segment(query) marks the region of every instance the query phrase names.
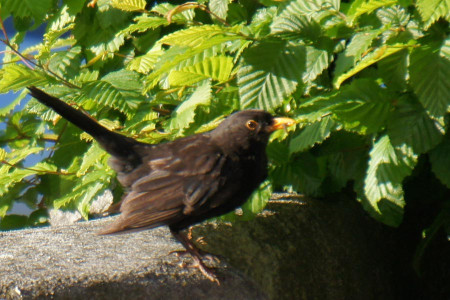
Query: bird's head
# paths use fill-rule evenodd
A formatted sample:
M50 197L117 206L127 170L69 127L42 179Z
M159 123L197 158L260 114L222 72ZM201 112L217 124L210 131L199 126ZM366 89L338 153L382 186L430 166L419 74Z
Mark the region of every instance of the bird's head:
M282 118L274 117L268 112L261 110L244 110L231 115L220 124L216 129L211 132L211 137L220 145L227 148L248 148L254 144L267 144L270 134L276 130L296 124L294 120L289 118Z

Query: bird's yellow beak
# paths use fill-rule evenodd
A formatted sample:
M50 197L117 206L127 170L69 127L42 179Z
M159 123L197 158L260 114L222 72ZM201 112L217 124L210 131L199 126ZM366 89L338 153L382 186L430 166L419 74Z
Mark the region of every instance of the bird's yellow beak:
M294 119L283 117L276 117L278 118L274 118L273 121L272 125L268 126L267 129L268 132L272 132L276 130L285 128L293 125L296 123Z

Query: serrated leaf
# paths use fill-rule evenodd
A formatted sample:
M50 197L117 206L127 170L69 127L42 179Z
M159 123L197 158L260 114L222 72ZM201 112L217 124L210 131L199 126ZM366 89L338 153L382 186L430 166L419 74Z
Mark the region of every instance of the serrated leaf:
M241 208L242 208L243 212L243 217L242 219L246 220L250 219L254 216L262 211L270 199L272 192L272 186L268 180L267 180L262 183L258 189L253 192L253 193Z
M382 76L384 84L389 88L396 90L404 90L406 87L407 70L408 58L408 51L405 49L401 51L389 56L378 62L378 66L379 74Z
M319 24L313 19L309 18L306 16L293 13L289 13L289 15L285 16L281 15L275 18L273 22L270 27L271 33L279 35L283 38L288 39L303 39L313 40L321 35L321 28Z
M347 71L363 58L363 54L368 50L375 38L377 38L383 31L379 29L357 33L353 36L350 42L343 53L340 53L336 61L335 78Z
M124 35L118 34L110 39L110 40L105 42L105 43L98 44L94 46L90 47L90 50L98 56L111 55L116 52L119 51L120 47L125 43L125 39Z
M313 146L318 143L320 143L329 137L332 131L336 129L336 123L329 116L324 118L320 121L307 126L301 131L299 135L293 137L289 144L289 152L292 153L301 152Z
M211 57L191 66L184 67L179 70L175 70L170 73L168 79L171 86L176 86L191 85L197 82L209 78L221 82L228 80L232 70L233 66L233 58L228 56L217 56L215 57Z
M428 44L414 49L411 54L410 59L410 64L409 69L411 86L422 104L430 115L437 118L443 116L449 108L450 104L450 74L450 38L447 38L442 46L438 44Z
M80 46L77 46L72 48L67 51L58 52L54 54L50 60L48 68L49 70L58 75L62 78L73 78L80 73L81 53L82 50Z
M118 34L125 35L129 35L133 33L137 32L141 33L150 30L155 29L161 26L165 26L169 25L168 21L164 17L152 16L142 15L144 16L139 16L134 19L137 23L133 24L132 24L126 28L120 31Z
M24 148L14 149L10 152L7 155L7 161L11 164L16 164L24 159L28 156L34 154L35 154L45 149L41 147L30 147L28 148Z
M170 13L171 15L171 23L186 23L192 21L195 15L195 13L193 9L182 10L181 12L174 14L174 10L180 5L171 4L166 2L167 3L164 3L158 4L151 9L151 13L156 13L162 16L167 17ZM197 3L195 3L195 7L199 7Z
M396 146L401 146L402 144L406 144L412 147L415 153L420 154L425 153L436 146L442 139L444 133L443 129L439 123L429 117L421 105L417 102L411 100L407 101L401 99L394 112L392 115L387 127L389 136L393 145Z
M307 45L306 50L306 69L303 75L303 81L307 82L311 82L315 80L324 70L328 68L330 63L332 59L326 50L318 49Z
M308 1L298 0L294 0L285 6L279 15L273 23L277 23L283 19L289 22L289 18L293 19L297 16L303 16L310 20L314 20L319 22L325 17L331 15L340 10L340 1L336 0L328 1L330 0L312 0Z
M347 13L347 18L346 20L351 26L355 20L360 16L364 14L369 14L378 9L379 8L397 4L397 0L368 0L364 1L354 1L350 7Z
M210 11L220 18L226 20L227 16L228 6L229 0L210 0L208 5Z
M130 113L136 109L142 97L141 92L142 88L142 84L140 81L140 75L135 72L123 69L119 71L109 73L100 80L89 82L82 87L83 93L86 97L93 99L97 102L98 105L105 105L117 109L129 117L131 117Z
M447 136L440 145L438 145L435 149L431 150L429 154L431 166L433 172L440 181L450 189L450 171L449 173L450 167L450 140Z
M84 188L84 192L80 199L76 202L78 202L77 208L80 213L86 221L88 219L88 215L90 208L90 203L95 199L93 198L97 195L104 189L105 185L102 181L97 183L90 184L87 188Z
M369 165L365 179L364 194L367 198L371 206L377 213L381 214L380 220L389 225L396 226L400 224L402 217L401 208L405 206L402 184L403 179L411 173L417 161L417 157L410 148L404 146L397 148L393 147L388 136L384 135L375 143L370 153ZM389 207L387 210L383 211L380 207L381 202ZM395 207L400 209L391 209Z
M2 7L2 11L7 11L11 13L16 18L25 19L29 17L33 17L38 24L44 20L46 15L51 9L55 1L49 0L43 0L39 2L39 6L35 4L37 3L33 0L25 0L21 1L11 0L3 0L1 4Z
M30 168L38 173L56 172L57 171L57 167L53 164L46 162L41 162L43 161L39 162Z
M0 161L2 161L6 158L7 152L2 148L0 148Z
M87 84L82 88L83 92L85 96L94 100L97 105L106 106L116 109L130 117L130 110L137 108L137 103L126 98L119 89L115 88L111 83L103 81L95 81Z
M450 2L447 0L417 0L417 8L419 12L424 23L424 29L428 29L431 25L441 17L450 22Z
M407 44L396 44L391 46L385 45L375 49L368 54L358 63L352 68L348 71L339 76L335 76L334 81L333 79L333 84L336 89L339 89L342 83L349 78L375 63L404 49L411 47L411 45Z
M325 98L319 97L299 107L302 114L301 119L313 120L319 118L321 114L331 114L334 120L343 125L344 129L364 134L375 133L379 131L386 123L387 118L389 117L392 106L390 99L393 97L384 89L371 79L360 79L354 81L349 85L347 85L339 92Z
M291 44L280 42L262 42L246 50L243 55L243 61L238 72L238 83L242 109L253 108L258 108L272 111L281 105L284 99L293 93L301 80L305 67L305 59L306 51L304 46Z
M223 45L230 37L232 41L236 36L225 36L219 35L214 37L213 37L206 42L194 48L173 46L167 51L163 55L155 66L155 70L148 75L146 79L144 92L147 92L157 85L161 79L163 75L167 73L191 59L198 55L200 56L204 52L210 50L218 45Z
M42 59L50 57L50 52L57 42L60 42L59 38L68 31L73 29L75 25L75 15L70 14L70 10L68 5L64 5L58 12L59 16L55 19L48 25L49 27L44 35L43 43L36 58Z
M35 85L38 86L49 82L45 75L38 71L32 70L22 65L11 64L3 68L3 75L0 81L0 93L3 93L11 91L16 91L22 89L26 87Z
M211 86L209 81L204 84L198 87L192 95L186 100L181 103L173 113L169 125L169 130L178 130L188 128L191 123L194 122L195 114L197 107L202 106L206 106L210 104L212 94L211 93Z
M106 152L100 147L98 143L92 143L92 144L88 150L83 156L81 165L77 171L76 177L80 177L86 173L90 167L91 167L99 161L103 159L106 154Z
M296 191L312 196L316 196L320 195L320 187L324 178L324 175L318 160L309 153L305 152L300 155L296 155L295 160L289 162L278 166L270 173L270 177L273 181L274 186L290 187Z
M145 10L146 2L145 0L112 0L111 5L115 8L125 11L135 12L136 11L141 11Z
M244 38L239 34L242 26L224 27L217 25L203 25L187 28L189 29L181 30L177 31L162 38L158 43L174 46L188 47L195 48L203 45L213 38L217 39L219 38L223 39L223 42L235 40Z
M164 52L161 48L159 44L158 46L153 47L150 51L143 55L134 58L128 63L127 68L128 70L132 70L143 74L148 74L154 67L159 58L164 54Z
M7 105L3 107L0 108L0 117L3 117L7 115L18 105L19 105L22 100L28 95L28 91L27 90L23 90L16 98Z

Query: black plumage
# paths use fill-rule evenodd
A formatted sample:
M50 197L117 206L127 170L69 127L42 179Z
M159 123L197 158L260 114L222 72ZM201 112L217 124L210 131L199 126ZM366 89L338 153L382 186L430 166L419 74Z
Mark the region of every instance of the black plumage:
M197 249L180 231L202 221L231 211L243 204L251 194L267 176L267 159L265 150L271 131L295 124L291 118L275 118L267 112L259 110L247 110L238 112L228 117L215 129L209 132L182 138L171 142L155 145L143 143L106 129L88 116L55 97L51 96L35 87L29 87L32 96L61 115L66 119L91 135L111 155L110 164L117 173L118 179L127 191L121 202L120 209L121 215L108 227L100 233L107 234L152 228L166 224L175 236L193 256L203 274L212 280L217 281L215 274L204 265Z

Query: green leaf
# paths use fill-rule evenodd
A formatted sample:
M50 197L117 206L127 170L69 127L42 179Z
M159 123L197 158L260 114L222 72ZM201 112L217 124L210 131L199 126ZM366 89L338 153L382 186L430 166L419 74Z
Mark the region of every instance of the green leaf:
M428 29L431 25L441 17L450 22L450 4L448 0L417 0L417 8L421 16L424 23L424 29Z
M121 10L134 12L135 11L141 11L145 10L146 2L145 0L112 0L111 3L112 7L116 8Z
M3 75L0 81L0 93L5 93L11 91L16 91L24 88L28 86L36 85L37 86L42 85L49 82L45 75L38 71L32 70L22 65L11 64L3 68Z
M227 15L229 0L210 0L208 6L209 6L209 10L220 18L226 20L227 16Z
M310 83L316 79L324 70L328 68L332 60L332 58L326 50L318 49L307 45L306 50L306 69L303 75L303 80Z
M137 23L133 24L132 24L126 28L120 31L118 34L123 35L131 35L131 34L136 32L141 33L150 30L155 29L161 26L165 26L169 25L169 24L166 18L157 16L152 16L142 15L144 16L139 16L134 19Z
M262 183L258 189L254 191L250 197L241 208L242 208L243 212L243 220L247 220L250 219L262 211L270 199L272 192L272 186L268 180L267 180Z
M206 106L210 104L212 94L210 82L208 80L206 83L198 87L192 95L180 105L177 108L173 113L170 121L169 128L171 130L181 130L189 127L190 124L194 122L196 109L200 106Z
M333 79L333 84L336 89L339 89L342 83L349 78L356 74L375 63L400 51L407 48L412 46L408 44L396 44L391 46L385 45L375 49L368 54L359 62L352 68L348 71L339 76L335 76L334 81Z
M387 224L393 226L398 226L402 219L402 209L405 205L403 188L402 187L402 182L405 177L410 175L417 161L417 157L410 148L404 146L396 148L392 145L388 136L384 135L375 143L370 153L369 165L365 179L364 194L373 210L379 214L378 219Z
M340 93L334 96L339 103L332 107L331 112L340 123L343 124L345 129L365 134L378 132L386 124L386 120L389 118L392 106L390 100L392 97L387 90L382 88L375 82L369 79L360 79L354 81L349 85L345 86Z
M7 152L2 148L0 148L0 161L4 161L5 157L6 159Z
M73 78L77 76L80 71L81 55L82 48L78 46L72 48L67 51L58 52L52 56L49 65L49 70L58 75L62 78Z
M438 44L428 44L414 49L411 54L410 61L410 65L409 69L411 86L422 104L430 115L437 118L442 116L448 111L450 104L450 74L450 38L447 38L442 46Z
M110 72L100 80L89 82L83 86L82 90L85 96L94 100L97 105L105 105L114 108L127 115L127 117L131 117L131 112L136 109L140 101L143 98L141 94L142 88L142 84L140 81L140 75L135 72L123 69L116 72Z
M27 216L21 215L12 214L12 215L3 216L0 222L0 230L11 230L23 228L27 224L28 218Z
M276 189L277 186L287 187L301 193L312 196L318 196L321 194L320 187L324 178L324 165L322 166L318 159L313 156L310 153L306 152L300 155L296 155L294 160L290 161L279 166L270 172L270 176Z
M305 67L305 58L306 52L304 46L278 42L262 42L246 50L243 55L243 61L238 73L238 82L242 109L253 108L258 108L272 111L281 105L284 99L292 94L301 80Z
M209 52L215 47L219 45L223 45L225 42L235 40L238 36L217 35L213 37L206 42L194 48L174 46L170 49L164 53L164 55L160 57L160 59L156 65L154 71L147 76L146 81L146 86L144 92L147 92L157 85L163 76L165 74L171 71L177 67L197 56L201 56L205 52Z
M168 79L171 86L176 86L191 85L199 81L210 78L217 81L222 82L226 81L229 79L233 66L233 58L229 56L218 56L214 57L211 57L204 60L191 66L184 67L179 70L170 72Z
M173 23L177 23L182 24L189 23L193 21L195 14L193 9L188 9L183 11L172 16L171 22ZM158 4L151 9L151 12L154 13L158 14L161 16L166 16L170 13L169 12L178 7L178 5L172 4L165 2L167 3L164 3Z
M16 106L20 104L20 103L28 94L28 90L23 90L14 100L7 105L0 108L0 117L3 117L9 114Z
M380 76L383 78L383 81L386 86L394 90L404 90L406 87L407 70L408 56L409 58L408 51L405 49L394 54L389 56L378 62L378 68Z
M8 11L16 18L26 19L28 17L33 17L36 23L40 24L45 19L45 15L50 11L54 3L54 0L45 0L39 1L38 5L34 0L25 0L21 1L11 0L2 0L1 5L2 11Z
M369 14L378 9L382 7L386 7L392 5L397 4L397 0L356 0L358 1L353 1L347 13L347 18L346 20L348 24L352 25L354 21L356 21L361 15L365 14Z
M450 189L450 171L449 173L450 167L450 138L447 136L442 143L438 145L435 149L431 150L429 155L433 173L434 173L439 180Z
M376 37L377 38L382 32L382 30L378 29L374 30L365 31L360 33L356 33L352 38L350 42L343 53L340 53L336 62L335 76L338 77L350 69L355 66L356 63L360 61L365 53L369 48Z
M289 18L294 19L297 15L304 16L310 20L314 20L320 22L322 19L339 11L340 7L340 1L336 0L312 0L308 1L298 0L294 0L285 6L277 18L274 22L275 23L280 22L276 20L280 20L285 19L287 22Z
M280 16L276 17L270 27L272 35L273 34L279 35L283 38L288 39L303 39L314 40L321 35L321 27L316 21L311 19L306 16L293 13L289 13L288 15L283 15L283 12Z
M289 145L289 153L301 152L313 146L318 143L322 142L329 137L332 131L337 129L336 123L329 116L324 118L320 121L305 127L300 133L300 134L292 138Z
M91 167L101 160L105 157L106 153L99 145L98 143L92 143L92 144L88 150L83 157L81 165L77 171L76 177L80 177L86 173L90 167Z
M58 11L57 16L49 23L47 31L44 35L43 43L36 58L42 59L46 59L50 56L52 48L58 46L63 39L60 39L61 36L70 30L74 29L75 23L75 14L70 14L70 10L69 6L65 5ZM73 44L74 40L73 39L71 44Z
M145 54L134 58L128 63L127 68L128 70L132 70L143 74L147 74L153 69L157 62L160 56L164 55L164 51L162 50L160 45L156 45L158 46L153 47L150 51Z
M235 40L244 38L240 34L241 26L226 27L222 27L218 25L204 25L187 28L189 29L181 30L177 31L162 38L158 43L174 46L190 47L192 48L203 47L213 38L217 39L221 38L223 43L224 42ZM213 44L217 44L216 40Z
M413 148L414 152L418 154L425 153L436 146L442 139L444 132L440 124L435 120L431 119L423 108L418 102L411 99L405 99L401 98L387 125L389 136L393 145L398 146L405 144Z
M97 182L97 183L90 184L87 188L84 189L84 192L80 199L76 202L78 202L77 208L80 213L85 220L89 219L88 218L88 214L90 209L90 204L94 199L94 197L104 190L105 186L105 184L101 182Z

